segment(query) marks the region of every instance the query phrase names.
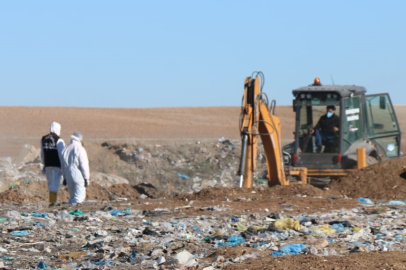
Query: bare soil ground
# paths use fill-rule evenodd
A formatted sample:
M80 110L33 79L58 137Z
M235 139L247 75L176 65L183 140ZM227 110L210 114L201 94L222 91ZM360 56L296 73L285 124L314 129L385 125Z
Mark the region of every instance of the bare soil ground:
M145 143L168 145L175 145L198 141L214 141L223 136L232 140L239 140L238 121L239 107L210 108L103 109L74 108L11 107L0 107L0 156L16 156L24 144L38 145L40 137L48 132L49 125L53 120L62 123L62 136L67 143L70 134L79 129L83 133L86 141L96 145L106 141L116 141L130 144ZM203 190L195 194L164 195L157 188L141 184L129 186L125 185L112 186L110 190L93 183L88 190L88 199L109 203L117 207L121 204L110 200L115 198L128 197L134 209L149 210L165 207L171 210L167 217L211 215L210 205L229 209L221 214L225 216L277 213L288 208L291 214L326 212L337 209L352 208L358 205L357 197L366 197L381 200L406 199L404 158L375 165L357 172L332 184L325 190L306 185L296 185L281 187L246 189L217 187ZM226 269L404 269L406 262L405 252L378 252L349 254L342 257L323 257L307 255L276 257L270 257L268 252L261 258L227 266ZM48 194L45 182L24 183L0 194L0 202L6 204L38 204L39 211L47 209L46 204ZM282 119L283 136L286 144L291 141L293 128L293 113L290 107L278 107L276 112ZM247 248L239 246L219 249L212 256L236 257L247 253ZM406 106L396 106L396 111L402 130L406 129ZM98 210L102 207L99 203L82 205L81 210L86 211ZM97 153L103 155L112 150L107 147L94 151L93 161L97 163ZM59 195L60 201L67 201L67 191L62 189ZM149 193L153 198L140 199L139 195ZM56 208L63 209L69 206L60 205ZM93 164L102 168L101 164ZM115 161L120 162L118 156Z
M70 136L75 131L82 131L85 141L92 142L117 141L135 143L142 142L171 143L188 142L196 140L210 140L217 139L221 136L232 139L239 139L238 123L240 108L234 107L173 108L131 109L94 108L34 107L0 107L0 156L15 156L23 145L27 143L37 147L41 137L49 132L49 126L52 121L58 121L62 126L61 137L68 143Z
M171 143L188 142L197 140L204 141L216 139L222 136L229 139L240 139L238 124L241 107L202 107L180 108L130 108L126 109L104 108L39 107L0 107L0 156L16 156L24 144L31 144L37 147L40 138L48 132L50 123L56 121L62 124L62 137L65 141L69 141L70 135L75 131L79 130L85 135L85 141L93 142L116 141L133 143L146 142L167 144ZM293 141L294 114L291 106L277 106L275 114L281 118L284 143ZM400 126L402 131L406 130L406 106L396 104L395 108Z

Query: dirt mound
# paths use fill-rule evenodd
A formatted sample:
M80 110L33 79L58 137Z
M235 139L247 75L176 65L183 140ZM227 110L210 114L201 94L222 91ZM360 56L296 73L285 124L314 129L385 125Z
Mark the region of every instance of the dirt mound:
M134 199L139 197L142 193L138 192L135 188L128 184L116 184L106 188L108 189L110 193L112 193L117 196L122 197L124 197L128 199Z
M47 187L47 182L43 181L40 182L22 183L4 192L0 193L0 202L5 203L29 204L43 202L47 203L48 201L49 195ZM114 185L108 188L105 188L95 183L92 183L87 189L87 200L93 200L102 201L113 200L120 197L125 197L129 199L138 197L140 193L129 185L127 184L122 184ZM58 202L67 202L69 199L69 194L67 188L61 188L58 193Z
M239 188L222 188L224 187L204 189L199 192L191 194L183 194L176 196L181 200L212 200L237 200L242 197L247 198L263 198L270 197L293 196L299 195L314 196L332 196L340 194L333 191L326 191L316 187L310 185L306 185L296 184L297 185L283 186L264 187L251 189Z
M338 192L349 197L355 198L360 197L367 197L372 199L381 200L402 199L406 199L406 159L402 158L403 159L390 160L378 163L368 167L352 173L345 177L333 182L329 185L329 189L332 191Z
M154 186L152 184L148 183L142 183L131 187L134 189L140 194L144 194L151 198L155 198L164 197L168 194L167 193L160 191Z

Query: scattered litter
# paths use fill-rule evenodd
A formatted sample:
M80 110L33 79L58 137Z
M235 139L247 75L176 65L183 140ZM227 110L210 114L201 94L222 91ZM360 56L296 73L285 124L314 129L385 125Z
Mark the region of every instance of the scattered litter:
M187 180L190 178L189 176L184 174L178 173L177 176L178 174L178 178L182 179Z
M16 236L25 236L29 235L29 232L27 231L13 231L11 234L11 235Z
M302 227L300 224L299 220L295 220L291 218L282 218L284 219L279 219L275 221L274 227L277 229L281 229L286 230L290 229L297 230L301 229Z
M84 214L85 213L80 210L78 208L77 210L73 210L69 211L69 214L75 216L83 216Z
M112 216L124 216L131 215L131 213L120 210L111 210L110 213Z
M300 253L304 250L306 246L304 244L300 244L290 243L292 244L288 244L282 247L281 247L279 251L273 251L275 252L271 253L271 256L275 256L292 255L296 255Z
M371 204L369 205L375 204L368 198L359 198L358 201L365 204Z
M232 235L232 236L228 238L226 242L221 242L217 244L220 246L225 246L223 245L230 246L235 246L239 244L244 244L245 242L244 238L240 236L236 235Z
M40 217L47 218L48 216L48 214L46 213L41 213L33 212L31 215L34 217Z
M406 216L406 203L396 195L387 200L375 200L373 196L365 194L348 197L330 193L324 196L321 190L305 185L295 185L264 190L260 185L267 184L266 174L254 174L256 189L242 191L229 188L235 186L236 160L233 156L234 148L240 145L222 137L215 145L216 153L210 153L206 143L194 144L193 155L180 151L173 156L163 152L166 146L152 147L132 147L127 154L120 152L120 158L131 160L131 173L137 176L138 189L132 194L120 192L113 186L105 190L111 195L111 199L93 197L82 206L82 211L75 206L62 203L48 209L47 198L12 204L5 203L0 208L2 239L0 250L0 268L11 269L23 269L27 267L39 269L124 269L135 267L146 269L221 269L228 264L239 264L247 260L258 260L265 254L275 256L306 254L317 256L339 256L362 252L403 251L406 247L404 223ZM160 188L169 190L176 202L169 207L161 194L154 192L148 180L154 177L173 180L176 186L171 186L172 182L168 181ZM8 192L19 191L18 200L38 183L35 179L31 182L15 177L21 183L10 191L8 181L5 186ZM146 169L159 159L168 166L152 175L148 175ZM304 202L309 199L317 203L319 199L327 204L318 210L313 207L307 214ZM263 204L256 208L254 202L265 197L274 200L271 204ZM211 164L218 170L214 175L204 174ZM203 167L197 174L194 170L199 166ZM267 165L258 161L258 166ZM35 168L40 173L41 165ZM219 253L226 250L231 252Z
M48 266L45 262L41 261L37 264L37 268L40 269L47 269L48 267Z
M392 200L386 203L383 204L385 205L406 205L406 202L405 201L397 200Z

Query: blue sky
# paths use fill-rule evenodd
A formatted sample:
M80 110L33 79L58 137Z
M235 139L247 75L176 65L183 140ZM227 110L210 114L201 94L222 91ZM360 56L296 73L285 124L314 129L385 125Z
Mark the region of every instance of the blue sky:
M69 106L92 107L181 107L204 106L240 106L244 78L254 71L263 71L266 80L264 90L271 99L276 99L278 105L290 105L292 98L291 90L312 83L314 77L320 77L323 84L330 84L332 75L336 84L355 84L367 87L368 93L389 92L395 104L406 104L403 99L406 83L406 15L406 1L235 1L100 1L0 1L0 85L1 93L0 106Z

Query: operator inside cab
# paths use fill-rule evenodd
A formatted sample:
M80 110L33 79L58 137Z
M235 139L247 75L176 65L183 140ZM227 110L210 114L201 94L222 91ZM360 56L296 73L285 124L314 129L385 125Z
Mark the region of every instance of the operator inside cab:
M316 149L317 153L326 152L334 153L338 151L338 141L339 133L338 135L340 119L335 113L336 109L334 105L328 105L326 108L326 114L321 116L318 122L314 128L310 130L310 133L315 135L315 139Z

